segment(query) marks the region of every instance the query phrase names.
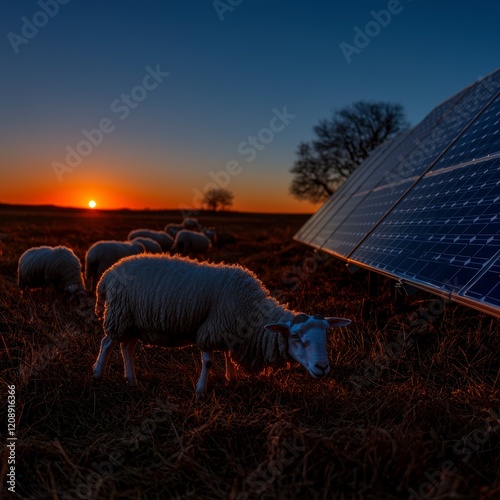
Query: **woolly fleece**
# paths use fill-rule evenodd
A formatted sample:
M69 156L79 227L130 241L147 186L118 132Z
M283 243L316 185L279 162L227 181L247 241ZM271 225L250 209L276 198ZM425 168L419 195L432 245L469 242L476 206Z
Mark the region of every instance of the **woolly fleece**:
M49 246L42 246L29 249L23 253L19 259L18 268L18 284L20 289L29 288L34 288L52 285L57 289L61 291L69 291L71 294L85 292L80 261L71 249L64 246L51 247Z
M137 256L125 258L113 266L102 276L97 289L96 313L99 317L104 310L104 328L106 335L119 342L131 336L141 339L144 343L169 347L179 347L195 344L203 351L229 351L233 360L246 371L257 373L267 366L281 367L287 362L288 340L285 335L265 330L264 325L281 321L291 321L295 313L278 304L271 296L260 280L250 271L238 265L200 263L191 259L165 256Z

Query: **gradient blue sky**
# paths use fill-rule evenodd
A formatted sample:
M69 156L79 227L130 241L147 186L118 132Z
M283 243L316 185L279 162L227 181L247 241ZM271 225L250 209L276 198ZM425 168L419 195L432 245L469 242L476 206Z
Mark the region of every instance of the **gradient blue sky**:
M13 48L13 33L22 36L23 18L43 24L43 15L36 17L44 1L2 0L0 57L2 62L0 144L0 202L37 203L83 206L93 197L102 208L190 208L198 203L200 193L211 180L210 173L224 170L229 161L238 174L218 176L235 195L235 211L310 212L318 207L293 199L288 192L297 145L312 138L312 127L336 109L360 100L382 100L402 103L412 124L418 123L436 104L498 67L500 44L498 33L500 4L489 1L301 1L226 0L166 1L110 0L70 0L31 38ZM107 117L113 128L79 165L57 177L52 162L66 163L66 146L74 148L85 138L81 131L94 129ZM370 30L381 31L347 62L339 45L343 42L353 45L356 26L363 32L373 13L400 4L387 26ZM110 105L143 81L149 66L170 74L125 116ZM271 138L253 156L241 143L271 124L273 108L296 116ZM230 6L221 19L214 4Z

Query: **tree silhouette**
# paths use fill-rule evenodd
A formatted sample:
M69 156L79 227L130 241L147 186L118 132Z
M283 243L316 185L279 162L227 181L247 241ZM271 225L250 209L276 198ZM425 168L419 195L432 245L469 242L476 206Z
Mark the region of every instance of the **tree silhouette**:
M234 196L229 190L222 188L211 188L204 193L203 204L207 209L212 211L223 210L231 206L233 203Z
M369 154L375 148L409 127L405 117L403 107L399 104L383 102L370 102L360 101L334 112L329 120L322 120L314 129L316 139L311 142L298 144L297 159L290 171L294 175L289 192L298 199L307 200L317 203L329 197Z

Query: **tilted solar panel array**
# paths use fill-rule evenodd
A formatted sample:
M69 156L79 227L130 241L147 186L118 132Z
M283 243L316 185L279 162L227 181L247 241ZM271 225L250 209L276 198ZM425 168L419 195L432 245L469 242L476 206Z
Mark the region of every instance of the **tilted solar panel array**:
M295 236L297 240L325 250L344 259L450 297L500 317L500 176L500 69L460 92L437 107L417 126L376 150L308 222Z

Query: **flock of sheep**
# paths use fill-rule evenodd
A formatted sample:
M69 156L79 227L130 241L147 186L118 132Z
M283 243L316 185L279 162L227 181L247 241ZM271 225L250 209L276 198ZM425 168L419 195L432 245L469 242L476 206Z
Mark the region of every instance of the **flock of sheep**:
M326 336L329 328L348 325L351 320L315 315L311 316L288 309L273 299L261 281L250 271L238 265L215 264L189 258L194 256L204 257L218 237L214 229L203 229L195 218L186 218L181 225L168 224L163 232L144 229L130 231L127 241L98 241L89 248L85 257L85 276L91 292L96 294L95 313L103 321L104 335L94 369L94 379L101 379L113 347L116 343L120 344L126 379L130 385L135 385L134 349L138 339L149 345L171 347L198 346L202 352L202 370L196 389L198 396L205 391L214 351L224 351L226 363L226 378L236 378L238 367L248 372L259 373L265 366L280 367L293 359L305 367L313 378L325 377L330 370L326 346ZM84 302L86 294L80 261L71 249L63 246L53 247L44 246L29 249L19 258L18 283L21 290L51 286Z

